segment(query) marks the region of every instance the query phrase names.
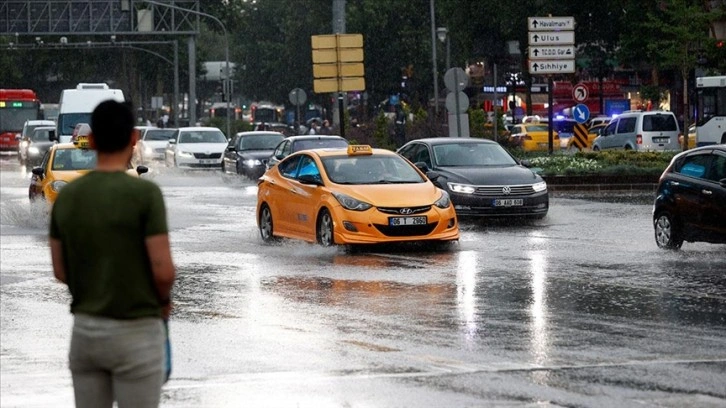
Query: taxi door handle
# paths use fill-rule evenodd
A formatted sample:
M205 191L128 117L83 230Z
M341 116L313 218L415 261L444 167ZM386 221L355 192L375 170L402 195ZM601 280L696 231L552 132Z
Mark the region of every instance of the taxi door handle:
M710 195L708 196L712 195L712 191L710 190L703 189L702 192L705 195Z

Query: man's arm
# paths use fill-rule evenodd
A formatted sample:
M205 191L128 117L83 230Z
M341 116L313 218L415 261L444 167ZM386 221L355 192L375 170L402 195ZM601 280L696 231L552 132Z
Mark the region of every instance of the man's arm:
M158 296L160 301L164 306L164 318L168 317L171 291L175 278L175 269L172 259L168 234L158 234L146 238L145 242L151 265L152 273Z
M52 260L54 275L60 282L67 283L67 279L66 274L62 250L62 244L60 240L54 238L50 238L50 244Z

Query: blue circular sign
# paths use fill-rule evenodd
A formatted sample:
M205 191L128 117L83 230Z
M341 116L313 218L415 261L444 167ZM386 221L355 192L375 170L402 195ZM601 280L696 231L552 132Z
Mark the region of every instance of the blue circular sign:
M590 113L589 109L586 105L582 104L577 104L572 110L573 116L576 122L582 124L586 122L590 118Z

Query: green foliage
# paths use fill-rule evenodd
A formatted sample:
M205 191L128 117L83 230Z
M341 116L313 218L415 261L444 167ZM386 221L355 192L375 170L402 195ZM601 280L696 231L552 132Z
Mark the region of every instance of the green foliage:
M478 138L485 138L485 132L486 116L485 112L481 109L475 108L477 109L469 109L468 113L469 115L470 136Z
M373 139L375 143L374 147L387 148L385 149L395 150L395 143L391 139L389 131L389 122L385 115L381 112L375 119L374 126Z
M573 155L561 154L561 153L550 155L541 152L524 154L521 150L509 150L512 154L521 159L528 159L533 166L541 169L540 173L546 175L591 175L595 174L606 175L660 175L668 165L677 152L640 152L623 150L599 152L579 152Z

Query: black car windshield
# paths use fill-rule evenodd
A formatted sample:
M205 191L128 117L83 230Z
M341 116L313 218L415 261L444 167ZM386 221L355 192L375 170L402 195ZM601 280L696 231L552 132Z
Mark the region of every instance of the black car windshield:
M321 139L300 140L296 141L293 145L293 152L304 150L322 148L332 148L347 147L348 143L346 139L330 138L319 138Z
M412 165L397 155L368 155L352 156L344 155L323 157L322 162L329 179L333 182L339 184L372 184L405 183L422 183L426 181Z
M180 134L179 141L180 144L193 143L227 143L227 139L221 131L185 131Z
M284 139L284 135L280 134L279 135L271 134L258 134L256 135L245 135L240 137L237 148L239 150L272 150Z
M434 145L433 148L436 164L441 167L456 166L504 166L517 164L515 160L498 144L486 143L448 143L444 144Z
M150 129L145 132L143 140L148 141L167 141L173 137L177 129Z

